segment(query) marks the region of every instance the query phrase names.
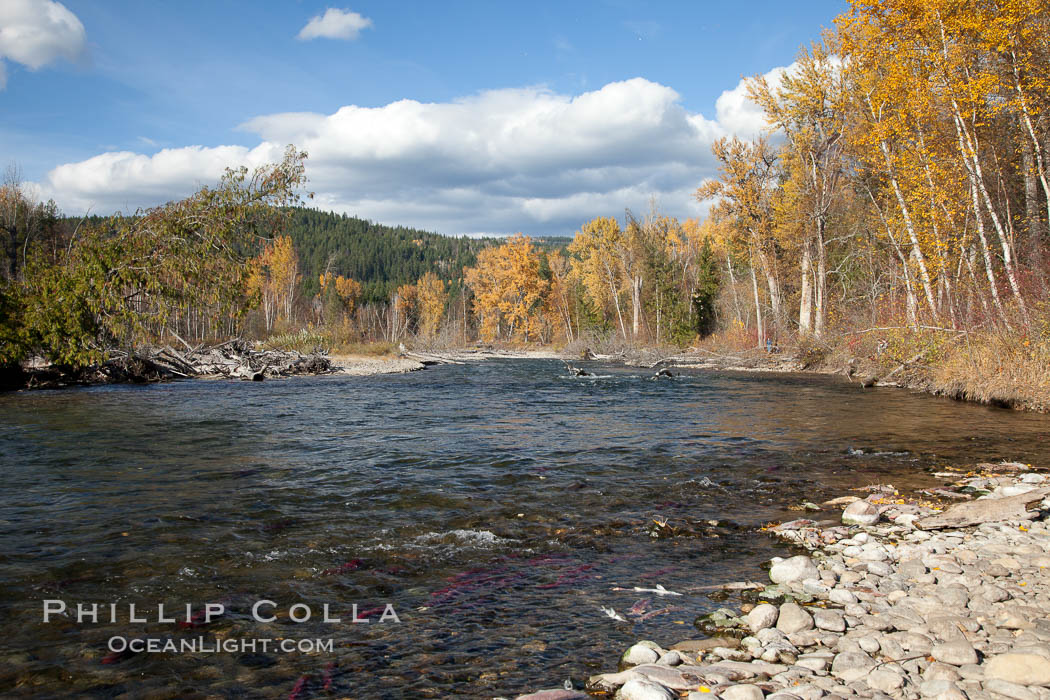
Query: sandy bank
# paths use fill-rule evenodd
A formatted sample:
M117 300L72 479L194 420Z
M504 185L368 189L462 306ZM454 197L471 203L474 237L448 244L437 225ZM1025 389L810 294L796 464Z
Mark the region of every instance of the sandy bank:
M332 355L329 356L336 374L344 374L354 376L368 376L384 374L400 374L424 369L425 365L420 361L404 357L390 356L379 356Z

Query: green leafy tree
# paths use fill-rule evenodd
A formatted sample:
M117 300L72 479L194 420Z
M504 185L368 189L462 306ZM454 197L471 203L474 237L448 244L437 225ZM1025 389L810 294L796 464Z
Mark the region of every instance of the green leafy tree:
M721 285L721 267L713 249L709 238L705 238L697 259L697 283L691 298L695 333L702 338L712 334L715 330L717 321L715 305Z
M289 147L282 162L249 172L246 167L227 171L217 187L203 187L190 197L125 218L114 218L103 226L90 228L76 237L60 261L53 263L40 254L28 257L21 297L24 314L21 351L7 354L10 362L29 352L38 352L57 364L78 367L100 362L114 349L130 350L164 333L175 315L194 308L214 317L240 317L250 306L247 260L262 238L271 238L286 218L281 208L298 201L298 188L305 182L304 153Z

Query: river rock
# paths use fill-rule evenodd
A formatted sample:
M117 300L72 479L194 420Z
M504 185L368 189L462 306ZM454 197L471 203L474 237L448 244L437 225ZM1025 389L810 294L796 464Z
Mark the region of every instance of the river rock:
M935 660L955 666L959 666L977 663L978 658L976 652L971 644L965 640L954 640L956 641L941 642L933 644L930 654Z
M677 666L687 662L686 660L678 650L672 650L662 655L657 662L658 665L671 666Z
M718 693L725 700L763 700L763 692L758 686L750 684L731 685Z
M933 700L967 700L968 696L953 682L945 680L932 680L923 682L920 686L919 690L923 698Z
M869 561L866 565L868 572L873 575L883 577L891 575L893 571L892 567L883 561Z
M881 646L880 635L876 634L867 633L858 640L858 646L864 651L870 654L880 651Z
M769 572L769 577L774 583L781 584L812 578L819 578L819 571L810 557L803 555L798 555L774 563Z
M1050 664L1045 657L1033 653L1007 653L993 657L984 664L984 673L985 679L997 679L1023 685L1050 686Z
M983 687L985 691L1003 696L1015 700L1039 700L1039 695L1033 690L1021 685L998 679L992 679L984 682Z
M834 654L829 651L822 651L824 650L805 654L798 657L795 665L818 672L824 672L832 662Z
M829 593L828 598L831 602L842 605L847 605L857 603L857 598L853 593L843 588L834 588Z
M864 500L860 500L852 503L843 510L841 521L847 525L872 525L879 521L879 511L876 506Z
M838 632L844 632L846 628L845 620L843 615L840 611L825 609L816 609L813 613L813 622L817 628L829 631Z
M786 635L813 628L814 624L812 616L796 603L786 603L780 607L776 628Z
M660 653L647 644L643 643L637 643L626 650L622 656L620 662L621 669L623 669L643 664L650 664L655 663L660 659Z
M831 671L832 675L848 683L858 680L864 677L876 666L876 662L865 653L857 651L847 651L836 655L833 662Z
M740 644L740 640L734 637L714 637L698 640L684 640L671 646L671 650L674 650L694 654L712 649L718 647L737 648Z
M892 693L901 687L904 683L904 679L899 673L884 669L876 669L867 674L865 680L870 687L888 694Z
M899 562L897 566L897 570L900 575L907 579L915 579L927 573L927 568L921 560L916 558L911 558Z
M677 700L677 696L673 691L658 683L645 679L633 679L627 681L620 689L616 696L620 700Z
M776 623L778 616L778 610L776 606L766 603L755 606L746 617L747 624L753 634L765 629L773 627Z

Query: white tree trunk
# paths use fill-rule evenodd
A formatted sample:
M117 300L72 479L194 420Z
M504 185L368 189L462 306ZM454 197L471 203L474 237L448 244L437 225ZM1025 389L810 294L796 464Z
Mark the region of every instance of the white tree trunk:
M759 293L759 289L754 265L752 259L751 272L752 284L754 296L757 334L757 347L760 349L764 348L765 334L761 309L761 303Z
M813 303L812 280L812 257L810 247L807 243L803 249L803 254L801 264L801 296L799 314L799 325L800 335L808 335L812 330L812 311Z

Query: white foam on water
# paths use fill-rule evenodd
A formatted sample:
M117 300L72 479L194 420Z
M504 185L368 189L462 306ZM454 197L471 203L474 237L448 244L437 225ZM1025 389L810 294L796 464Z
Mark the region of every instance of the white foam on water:
M497 546L509 542L507 538L502 538L487 530L456 529L451 531L426 533L415 538L415 542L422 544L445 544L460 545L478 548L485 548Z
M455 529L447 531L437 531L424 533L400 544L381 542L367 549L383 551L402 549L419 550L447 555L462 551L494 549L512 544L517 540L501 537L488 530ZM521 550L527 552L532 550Z

